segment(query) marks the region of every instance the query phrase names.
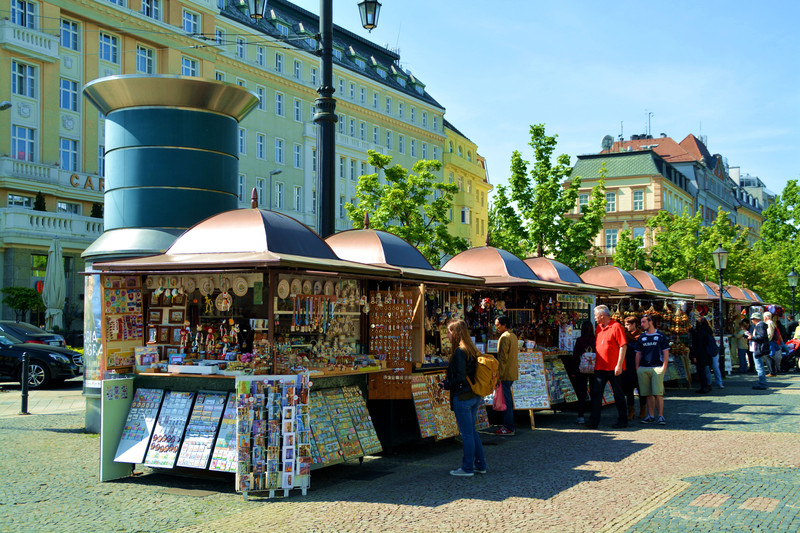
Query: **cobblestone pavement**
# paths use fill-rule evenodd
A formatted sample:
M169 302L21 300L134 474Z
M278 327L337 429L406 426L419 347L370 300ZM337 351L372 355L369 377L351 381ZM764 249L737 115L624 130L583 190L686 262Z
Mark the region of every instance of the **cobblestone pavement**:
M610 431L616 410L606 407L600 430L583 430L570 412L536 414L536 431L523 426L527 417L520 412L516 437L485 437L489 474L467 478L453 478L447 472L460 464L460 446L451 440L437 443L426 441L394 451L394 455L313 471L311 488L305 497L293 492L288 499L246 501L232 490L232 479L192 479L146 471L135 478L105 483L97 482L99 437L83 433L83 412L0 418L0 531L293 531L469 532L530 531L800 531L800 374L772 378L768 391L753 391L754 376L732 376L726 380L724 390L701 396L687 389L666 391L667 426L642 425L635 420L628 429Z

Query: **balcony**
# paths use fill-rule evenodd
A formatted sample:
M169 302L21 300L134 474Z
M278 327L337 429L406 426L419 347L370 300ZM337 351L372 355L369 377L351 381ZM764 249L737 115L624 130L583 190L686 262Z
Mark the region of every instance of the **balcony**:
M2 240L3 244L21 243L34 244L39 242L44 243L51 241L53 237L58 237L64 241L72 243L76 246L82 245L87 246L101 235L103 231L103 223L102 219L76 215L68 213L37 211L31 209L16 207L0 208L0 228L3 236Z
M34 29L26 28L13 23L6 19L0 21L0 47L15 51L25 57L34 58L48 62L55 62L59 57L59 38Z
M89 173L75 172L60 169L55 165L50 165L5 157L0 157L0 184L7 178L18 179L32 184L36 183L58 187L62 191L100 202L104 189L104 178Z

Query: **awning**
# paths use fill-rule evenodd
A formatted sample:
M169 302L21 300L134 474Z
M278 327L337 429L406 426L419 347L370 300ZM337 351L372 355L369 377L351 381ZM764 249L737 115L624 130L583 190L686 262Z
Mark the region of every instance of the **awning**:
M690 294L692 299L702 301L709 302L718 300L717 294L706 284L693 278L688 278L674 283L669 286L669 290L675 292Z
M652 273L641 270L632 270L628 271L642 286L648 292L659 294L663 298L683 300L692 298L691 294L685 294L672 291L656 276Z
M527 264L520 258L504 250L488 246L467 249L452 258L442 267L442 271L451 272L468 276L485 278L485 285L496 288L524 286L546 290L565 291L570 289L569 285L540 280Z
M586 292L595 294L602 293L610 293L615 292L615 289L586 283L568 266L560 262L553 259L541 257L533 257L523 260L527 264L540 280L563 284L571 287L575 292Z

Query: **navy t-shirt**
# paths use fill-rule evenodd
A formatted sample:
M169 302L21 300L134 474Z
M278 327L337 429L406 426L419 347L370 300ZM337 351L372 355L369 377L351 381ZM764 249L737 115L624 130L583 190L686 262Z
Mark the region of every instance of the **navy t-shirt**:
M641 352L639 366L648 367L657 367L663 365L662 352L669 349L669 341L661 332L656 331L653 333L642 333L635 344L635 352Z

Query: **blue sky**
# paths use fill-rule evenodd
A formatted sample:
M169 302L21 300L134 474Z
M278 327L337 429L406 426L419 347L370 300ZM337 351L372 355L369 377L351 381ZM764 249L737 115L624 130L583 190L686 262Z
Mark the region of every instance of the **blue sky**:
M558 134L557 153L576 155L599 152L603 135L619 136L621 123L625 137L647 132L649 111L653 137L665 133L679 142L689 133L707 135L709 151L726 157L730 165L762 179L773 192L780 193L788 179L800 179L800 73L798 20L800 3L784 1L751 2L735 1L614 2L514 0L384 0L378 27L371 34L361 28L356 0L333 0L335 23L377 43L399 48L403 65L427 85L428 92L447 109L445 117L478 145L479 152L487 158L491 183L507 183L511 152L517 148L529 160L529 125L545 122L548 134ZM310 11L319 13L319 0L293 0Z

